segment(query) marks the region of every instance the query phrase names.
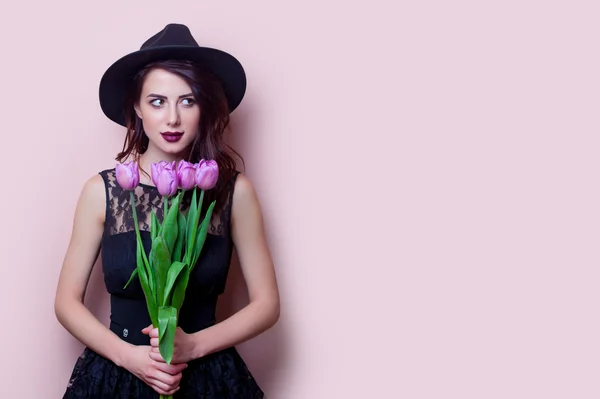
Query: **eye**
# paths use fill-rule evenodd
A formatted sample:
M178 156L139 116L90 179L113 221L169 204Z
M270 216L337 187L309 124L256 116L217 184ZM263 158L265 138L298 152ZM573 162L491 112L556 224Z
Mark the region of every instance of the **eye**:
M192 106L196 103L195 102L193 98L186 98L182 100L183 104L187 106Z
M150 101L150 104L155 107L160 107L162 104L163 100L161 99L154 99Z

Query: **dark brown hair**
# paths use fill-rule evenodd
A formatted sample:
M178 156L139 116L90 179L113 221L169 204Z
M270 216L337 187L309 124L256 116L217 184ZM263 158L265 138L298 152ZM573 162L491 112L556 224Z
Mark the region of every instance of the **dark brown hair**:
M137 162L140 156L147 150L149 140L143 129L142 122L135 111L134 106L139 102L145 78L152 69L159 68L177 75L185 80L191 88L194 97L201 110L201 114L198 132L191 146L186 160L193 163L197 163L202 159L212 159L216 161L219 167L219 176L218 181L214 189L206 191L203 206L204 210L211 201L216 200L214 214L218 213L223 205L227 203L228 185L236 171L235 155L244 163L242 156L224 142L224 134L230 123L230 118L228 104L222 87L220 83L209 70L198 64L183 60L168 60L151 63L142 68L133 78L125 103L125 112L127 132L122 151L117 155L116 159L119 163L132 155Z

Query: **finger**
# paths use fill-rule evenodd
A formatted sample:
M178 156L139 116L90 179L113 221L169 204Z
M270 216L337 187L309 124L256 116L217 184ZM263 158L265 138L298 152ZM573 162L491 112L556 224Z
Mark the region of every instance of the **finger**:
M165 391L156 387L152 385L150 385L154 390L156 392L161 395L168 396L174 396L174 394L181 388L177 387L177 388L170 391Z
M187 363L170 364L159 362L157 362L155 366L157 369L163 372L167 373L171 375L177 375L181 373L181 371L188 367Z
M164 382L157 378L147 377L148 384L152 386L155 390L164 395L169 395L173 392L179 389L179 381L172 384Z
M168 395L166 392L170 391L172 389L168 385L161 382L157 380L148 378L147 382L154 390L163 395Z
M157 362L166 363L166 361L162 356L158 350L156 351L150 351L149 353L149 357L153 360Z
M149 377L155 380L156 384L162 389L166 390L170 390L176 388L181 380L183 374L179 373L175 373L171 374L163 371L157 368L153 370L153 371Z
M158 363L162 363L167 364L165 359L164 359L160 353L150 352L149 357L153 360ZM181 364L186 364L183 362L179 361L179 359L174 356L171 361L170 366L180 365Z
M182 371L187 368L187 364L185 363L171 364L170 365L166 363L159 363L157 362L156 368L162 372L172 376L180 376L182 375Z
M151 338L150 341L150 345L153 347L158 347L159 345L159 339L157 338Z
M157 387L157 383L153 382L155 380L149 381L151 380L145 382L154 390L158 393L165 396L172 395L180 389L179 385L176 388L168 390L163 389L158 386Z
M152 338L158 338L159 336L159 332L158 328L152 328L149 332L149 336Z
M153 325L151 323L150 325L146 327L141 330L143 334L149 334L149 332L153 329Z

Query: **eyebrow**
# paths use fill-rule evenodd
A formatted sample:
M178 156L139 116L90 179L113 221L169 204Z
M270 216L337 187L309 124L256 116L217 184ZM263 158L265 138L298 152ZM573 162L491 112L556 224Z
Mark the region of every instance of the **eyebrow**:
M148 96L147 94L147 98L152 97L160 98L163 99L167 99L167 97L166 96L152 93L151 92ZM193 93L189 93L180 96L177 98L189 97L193 96Z

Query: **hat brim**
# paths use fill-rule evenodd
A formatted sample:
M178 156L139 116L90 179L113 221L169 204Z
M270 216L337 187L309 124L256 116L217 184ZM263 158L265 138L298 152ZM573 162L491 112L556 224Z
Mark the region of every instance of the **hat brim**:
M108 118L120 125L125 126L124 106L125 96L136 73L147 64L155 61L173 59L186 59L209 68L220 81L227 99L230 113L236 109L243 99L247 85L245 72L240 62L230 54L214 48L190 46L170 46L136 51L126 55L115 62L107 69L101 79L99 89L99 98L101 109Z

